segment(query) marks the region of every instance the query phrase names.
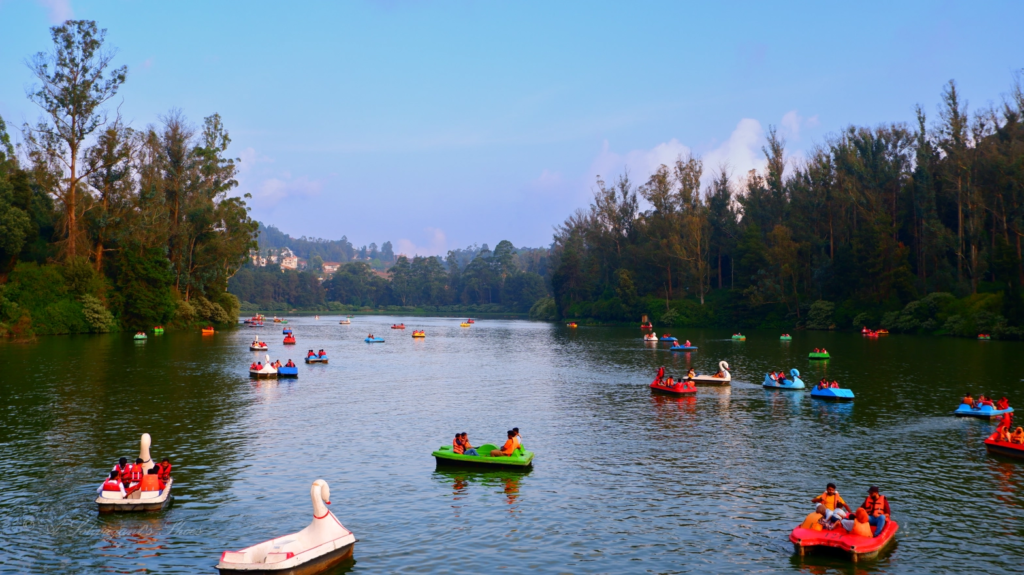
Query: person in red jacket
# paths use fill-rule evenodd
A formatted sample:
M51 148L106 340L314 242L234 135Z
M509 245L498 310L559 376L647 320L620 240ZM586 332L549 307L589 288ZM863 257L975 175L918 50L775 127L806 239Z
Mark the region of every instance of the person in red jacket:
M129 481L129 476L130 470L128 469L129 465L128 461L126 457L121 457L118 463L113 467L112 471L118 472L118 479L123 482Z
M120 478L120 473L116 470L112 470L109 475L109 476L97 490L97 491L102 497L114 499L126 497L126 492Z
M159 479L164 482L167 482L170 478L171 474L172 466L168 459L164 458L157 466Z
M135 491L152 492L154 491L159 492L165 488L165 483L159 479L158 470L156 467L149 469L148 473L144 475L141 481L127 490L127 494L131 494Z
M869 524L875 528L874 537L880 536L884 529L891 512L889 504L886 498L880 494L878 487L874 486L869 486L868 495L865 501L861 506L869 514Z

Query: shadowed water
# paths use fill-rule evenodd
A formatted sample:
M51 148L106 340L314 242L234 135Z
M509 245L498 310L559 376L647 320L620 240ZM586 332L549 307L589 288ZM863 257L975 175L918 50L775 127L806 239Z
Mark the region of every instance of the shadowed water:
M724 330L678 330L701 348L694 354L671 353L665 344L644 344L635 328L569 328L534 322L483 320L466 329L450 318L355 317L352 326L326 317L291 320L298 346L281 346L280 326L220 332L211 337L173 332L136 344L130 334L43 338L34 344L0 346L0 572L92 573L101 572L213 573L220 553L300 529L311 521L310 483L319 477L331 484L332 512L358 536L354 559L336 572L619 572L996 573L1020 570L1024 532L1021 462L986 455L982 442L995 425L948 415L965 391L1005 395L1023 406L1024 344L907 336L867 339L855 334L795 333L793 342L779 342L777 333L749 332L747 342L732 342ZM787 533L807 514L827 481L835 481L851 506L857 507L872 483L889 497L900 528L895 549L877 561L856 566L828 556L794 557ZM154 458L170 457L174 464L174 503L162 513L99 516L94 503L96 487L119 456L136 457L140 433L152 433ZM530 472L438 471L429 452L466 430L474 444L499 443L512 426L521 427L525 446L537 454ZM647 385L660 364L675 376L691 364L702 372L714 371L719 360L730 362L735 380L730 388L701 387L696 398L653 396ZM254 333L271 342L270 357L300 360L307 348L328 350L329 365L300 365L298 380L249 380L247 345ZM767 391L760 387L765 370L797 367L809 385L826 373L858 394L852 405L813 401L807 392ZM806 352L824 345L833 356L829 362L808 362ZM362 342L368 331L388 339L383 345ZM413 327L428 330L424 341L410 338ZM404 321L409 330L389 330L389 324Z

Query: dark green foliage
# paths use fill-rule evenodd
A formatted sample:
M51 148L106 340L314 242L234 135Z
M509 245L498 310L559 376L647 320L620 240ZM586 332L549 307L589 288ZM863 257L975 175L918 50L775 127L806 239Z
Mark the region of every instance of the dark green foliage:
M174 278L169 261L161 248L146 248L138 251L130 249L122 251L116 263L117 269L116 281L121 321L122 326L128 329L149 329L155 325L167 323L172 317L176 308L172 292Z

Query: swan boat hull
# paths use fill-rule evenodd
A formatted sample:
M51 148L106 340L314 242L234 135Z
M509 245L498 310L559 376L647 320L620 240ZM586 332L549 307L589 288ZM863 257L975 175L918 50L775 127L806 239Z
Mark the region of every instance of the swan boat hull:
M695 385L705 385L726 386L731 385L731 374L727 374L723 377L716 377L709 375L697 375L689 378Z
M268 346L254 346L250 345L249 350L252 351L268 351Z
M432 453L435 458L437 467L477 468L488 469L527 469L532 468L533 452L520 449L516 450L511 457L493 457L486 455L498 447L492 444L485 444L475 448L482 455L474 456L454 453L451 445L444 445Z
M853 562L876 559L880 553L886 550L894 541L894 537L900 526L894 521L889 519L882 533L877 537L865 537L853 535L849 533L838 533L834 531L819 531L798 527L791 532L790 539L794 546L794 550L801 555L810 550L826 550L839 553L846 556Z
M1002 416L1005 413L1015 411L1012 407L1002 410L995 409L991 406L986 405L979 409L973 409L965 404L961 403L953 413L954 415L964 417L973 417L977 418L990 419Z
M792 379L786 378L786 384L782 385L778 384L779 383L766 375L763 384L762 384L764 388L789 390L801 390L805 389L805 385L803 381L798 378Z
M151 512L163 510L171 500L171 491L173 484L173 478L170 478L158 497L152 498L141 498L142 492L138 491L134 492L125 499L111 499L100 496L96 500L99 513L132 512Z
M313 575L325 572L352 558L354 551L354 541L344 546L337 548L315 559L301 565L276 569L269 565L260 565L252 568L232 567L216 567L221 575Z

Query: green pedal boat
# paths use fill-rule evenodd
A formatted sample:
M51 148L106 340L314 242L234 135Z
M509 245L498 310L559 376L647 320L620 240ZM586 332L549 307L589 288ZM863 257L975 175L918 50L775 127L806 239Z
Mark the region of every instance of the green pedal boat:
M488 454L499 447L492 444L484 444L474 448L482 455L474 456L454 453L451 445L444 445L432 453L436 460L437 467L466 467L500 469L531 469L534 452L526 451L520 447L509 457L492 457Z

